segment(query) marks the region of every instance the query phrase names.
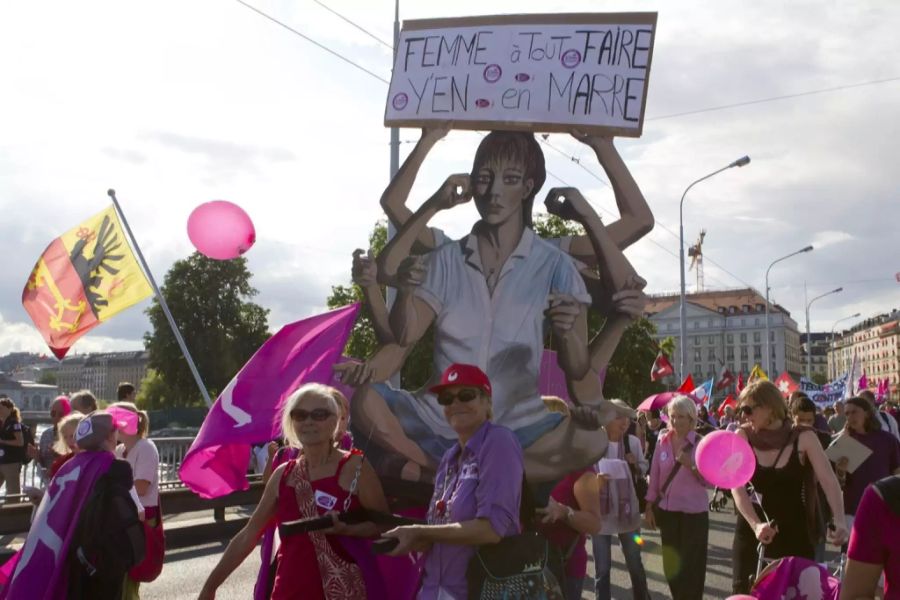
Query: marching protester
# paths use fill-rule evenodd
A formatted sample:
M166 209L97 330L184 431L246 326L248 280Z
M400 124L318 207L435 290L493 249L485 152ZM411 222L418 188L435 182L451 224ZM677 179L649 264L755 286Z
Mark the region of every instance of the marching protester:
M611 547L613 536L618 536L632 583L633 597L637 600L644 600L649 598L646 576L637 539L640 533L641 514L633 480L629 477L610 478L600 492L601 528L599 533L592 536L592 542L595 567L595 587L598 600L607 600L611 598L611 588L610 573L612 564ZM609 400L615 411L615 418L604 427L610 443L603 458L624 461L642 476L646 474L649 465L641 452L639 440L633 436L625 436L628 425L635 413L623 400Z
M843 501L837 480L818 439L812 431L804 427L795 427L788 417L784 400L778 388L768 380L757 380L743 389L740 396L741 411L747 415L748 422L737 433L748 440L756 456L756 468L751 482L755 497L750 496L746 487L733 488L732 492L735 504L742 518L738 518L733 545L733 589L735 593L748 593L751 575L756 572L757 561L756 542L763 543L766 559L795 556L813 559L819 534L816 530L819 521L815 487L817 480L825 493L833 518L828 534L829 541L839 545L847 539L848 531L845 523Z
M730 405L724 407L722 418L719 421L719 428L726 430L732 430L731 425L737 422L735 414L734 407Z
M145 533L147 541L147 551L144 561L129 572L123 594L123 600L139 599L140 581L152 581L161 573L164 554L163 527L159 503L159 454L155 443L147 437L149 430L149 418L146 412L138 409L132 402L120 401L110 405L110 409L121 409L137 415L137 427L134 433L119 428L118 435L119 444L116 448L116 456L128 462L132 469L134 486L144 513ZM134 397L134 387L129 384L119 384L119 397Z
M651 460L658 442L658 439L662 432L666 430L666 425L660 417L660 409L652 409L648 412L646 432L646 450L645 457L648 462Z
M47 480L52 479L63 465L74 457L75 454L80 451L76 442L76 430L79 422L83 416L79 413L71 413L62 418L57 424L58 436L52 448L57 458L54 460L47 473Z
M663 553L663 568L673 600L691 600L703 598L706 570L709 524L707 484L698 470L693 457L701 437L695 429L698 416L696 403L687 396L678 395L666 406L671 428L661 436L651 464L645 519L651 530L659 527L662 546L667 549Z
M886 409L886 404L881 404L880 410L874 394L868 389L859 391L858 396L868 401L872 406L876 408L875 415L877 417L882 430L889 432L900 441L900 432L897 421Z
M337 447L334 438L341 409L333 388L318 384L305 384L292 393L285 401L281 420L282 434L291 447L300 448L298 457L279 465L268 480L260 502L246 526L232 539L218 563L208 577L200 594L201 600L214 598L217 589L253 550L271 519L280 523L331 514L334 525L329 529L284 537L281 541L271 594L273 600L293 598L320 600L365 599L367 594L363 571L341 542L341 536L372 537L378 532L373 523L348 525L338 520L336 512L363 508L387 513L388 505L375 472L359 451L348 452Z
M564 576L563 589L565 600L577 600L582 598L583 584L587 574L587 565L586 536L595 534L599 531L601 523L599 497L601 487L608 481L605 476L596 474L591 467L574 471L561 480L551 491L547 507L538 511L543 514L541 531L547 538L558 549L563 560ZM557 397L543 397L549 411L569 414L569 408L565 401Z
M49 410L51 425L43 431L38 441L37 451L31 458L35 459L41 480L46 483L51 476L48 471L60 455L56 450L56 442L58 438L58 425L61 419L69 414L72 410L67 396L57 396L50 405ZM66 450L63 454L69 453Z
M479 545L498 543L502 538L519 533L520 505L524 479L523 453L514 433L510 430L492 423L491 384L487 377L476 365L452 364L444 371L440 383L432 388L448 423L458 436L458 443L446 451L438 467L433 494L427 513L428 524L400 526L384 533L383 537L398 540L392 556L422 551L424 567L418 598L422 600L449 598L467 599L467 568Z
M846 422L846 417L844 413L844 404L840 401L836 401L832 407L833 415L825 415L829 417L827 422L829 427L833 433L838 433L843 430Z
M857 515L852 528L847 556L848 557L841 588L840 600L854 600L873 598L877 596L876 590L880 577L884 577L883 597L888 600L900 597L900 476L895 475L880 480L867 488L858 506Z
M84 415L86 415L98 410L98 402L95 396L88 390L82 390L70 396L69 400L72 410L76 411Z
M868 486L878 480L891 475L900 474L900 442L889 432L882 430L875 408L868 400L860 397L854 397L846 400L844 411L846 423L843 435L848 435L872 451L852 473L848 472L848 458L844 457L836 461L837 476L843 490L843 501L848 523L852 525L853 520L863 494Z
M60 469L52 480L38 509L21 553L11 560L17 560L12 577L4 590L5 598L59 598L117 600L121 598L126 572L143 558L145 541L135 497L131 493L133 483L129 463L115 458L116 422L106 411L97 411L79 419L74 438L80 451ZM50 539L59 549L55 552L36 552L40 544L47 544Z
M0 484L5 483L7 497L21 494L21 473L22 467L26 460L26 448L20 411L8 396L2 395L0 399Z

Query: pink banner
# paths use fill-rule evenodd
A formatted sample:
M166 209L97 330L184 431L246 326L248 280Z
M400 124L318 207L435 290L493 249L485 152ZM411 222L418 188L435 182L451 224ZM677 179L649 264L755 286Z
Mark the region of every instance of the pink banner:
M203 498L213 498L248 488L247 475L251 445L264 443L281 436L280 410L286 397L301 384L313 382L327 384L333 381L332 368L340 356L359 310L358 303L287 325L264 343L219 396L207 416L196 438L184 458L178 474L185 485Z

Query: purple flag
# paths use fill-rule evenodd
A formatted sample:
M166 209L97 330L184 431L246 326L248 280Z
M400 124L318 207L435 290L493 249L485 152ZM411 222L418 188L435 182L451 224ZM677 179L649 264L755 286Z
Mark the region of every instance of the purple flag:
M69 548L78 523L77 517L99 478L108 471L114 457L110 452L89 452L78 453L62 467L53 478L38 508L24 545L19 553L12 558L8 566L14 568L11 580L0 594L0 598L60 598L66 596L68 573L66 566Z
M313 382L326 384L332 381L332 369L343 349L359 309L358 303L287 325L264 343L220 394L204 421L199 433L184 458L178 473L184 484L201 497L213 498L249 488L246 476L249 463L251 445L267 442L281 435L280 410L286 397L301 384Z

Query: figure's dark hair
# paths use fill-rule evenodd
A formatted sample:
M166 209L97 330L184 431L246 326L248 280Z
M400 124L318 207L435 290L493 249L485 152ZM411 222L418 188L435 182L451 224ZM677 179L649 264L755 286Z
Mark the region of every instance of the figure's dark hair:
M134 385L128 382L119 382L117 389L117 400L120 401L127 399L128 397L136 391L136 389Z
M530 194L522 203L523 215L523 221L528 228L533 226L532 216L533 202L536 195L546 180L546 174L544 156L539 144L532 133L507 131L492 131L482 141L477 149L473 163L472 172L473 178L485 164L494 159L505 159L520 162L524 165L524 179L532 179L533 187Z
M796 416L799 412L809 412L816 413L816 406L812 400L805 394L796 392L791 394L789 405L789 409L792 416Z
M95 396L88 390L82 390L70 396L70 403L73 409L86 414L98 410L98 402Z
M868 432L878 431L882 429L881 424L877 415L877 411L874 405L867 399L863 397L857 396L849 398L845 401L844 405L853 405L863 410L866 414L864 426L865 431Z

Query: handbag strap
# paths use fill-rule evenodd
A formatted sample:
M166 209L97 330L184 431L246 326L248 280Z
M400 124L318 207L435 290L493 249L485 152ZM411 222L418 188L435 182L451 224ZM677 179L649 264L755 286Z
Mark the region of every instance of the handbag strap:
M659 496L660 498L664 497L667 490L683 464L676 460L675 456L673 456L673 460L675 460L675 464L673 468L660 490ZM690 450L693 445L689 440L686 440L682 451Z

